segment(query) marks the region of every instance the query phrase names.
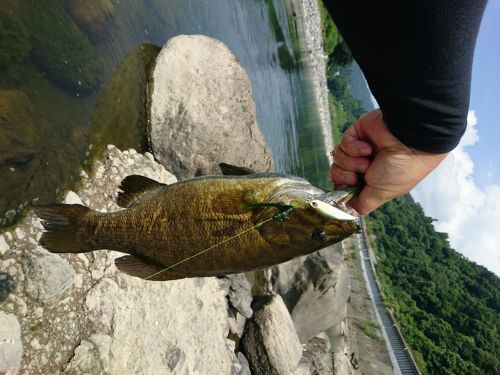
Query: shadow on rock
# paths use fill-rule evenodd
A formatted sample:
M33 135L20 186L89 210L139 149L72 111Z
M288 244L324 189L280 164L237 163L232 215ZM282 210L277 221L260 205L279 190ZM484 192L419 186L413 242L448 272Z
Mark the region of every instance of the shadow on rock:
M7 273L0 272L0 302L2 302L6 300L8 296L15 288L16 284L13 278Z

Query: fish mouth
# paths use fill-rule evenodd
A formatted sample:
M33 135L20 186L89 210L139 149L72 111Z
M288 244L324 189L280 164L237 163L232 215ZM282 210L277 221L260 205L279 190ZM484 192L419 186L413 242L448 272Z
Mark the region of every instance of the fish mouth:
M346 203L359 192L359 188L356 187L352 188L345 188L341 190L336 190L307 199L307 203L321 215L335 220L357 222L359 221L359 216L355 210L347 206Z

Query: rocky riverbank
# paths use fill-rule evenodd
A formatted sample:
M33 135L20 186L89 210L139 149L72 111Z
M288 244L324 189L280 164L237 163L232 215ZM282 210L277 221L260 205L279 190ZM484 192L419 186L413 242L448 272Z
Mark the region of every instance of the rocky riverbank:
M166 282L151 282L128 276L116 270L113 260L122 254L111 251L101 251L84 254L51 254L37 244L43 230L39 220L31 213L15 229L0 235L0 343L0 373L23 374L58 373L72 374L89 373L111 374L150 373L258 374L273 371L280 374L331 374L334 367L331 350L334 346L324 331L341 323L348 289L341 255L315 254L275 268L263 282L258 295L250 295L252 287L243 274L220 278L197 278ZM179 176L190 176L213 171L222 154L230 163L252 166L265 172L271 165L270 154L258 127L248 77L230 51L218 41L202 36L181 36L169 42L161 52L153 73L150 120L151 130L170 140L152 147ZM106 212L120 209L115 203L120 181L129 174L140 174L167 184L177 179L149 153L141 154L133 150L121 151L110 144L101 156L95 160L89 174L81 171L82 188L67 195L65 203L86 205L93 209ZM223 61L201 58L188 64L182 63L186 52L194 49L211 54L214 50ZM204 100L219 87L230 87L234 94L220 100ZM253 147L252 159L233 141L242 135ZM208 145L216 146L221 152L213 155L206 152ZM173 77L168 73L173 65L183 73ZM205 121L208 116L213 120L209 130ZM209 71L211 79L204 79L203 71ZM189 85L196 85L191 90L183 91ZM196 97L182 93L197 92ZM175 152L188 148L188 153ZM259 289L255 282L253 290Z

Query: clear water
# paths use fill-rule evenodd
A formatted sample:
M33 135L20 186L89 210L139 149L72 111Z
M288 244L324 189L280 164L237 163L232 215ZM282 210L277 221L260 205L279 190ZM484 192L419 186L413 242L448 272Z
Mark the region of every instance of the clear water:
M77 76L78 86L69 88L58 81L57 72L41 64L35 48L36 39L50 40L50 34L61 34L61 30L46 28L43 23L65 25L67 14L51 10L60 2L56 0L37 0L37 10L31 0L3 0L0 4L0 29L9 29L8 20L13 19L20 24L32 46L28 53L6 51L12 54L19 54L15 63L3 68L0 60L0 101L0 112L6 106L3 98L16 97L14 109L7 109L19 117L25 112L30 119L28 128L19 129L17 136L22 144L26 140L14 158L0 160L0 224L7 225L12 221L4 215L19 217L26 202L30 205L34 198L40 203L53 201L65 189L74 187L77 182L90 138L92 116L98 101L117 66L129 53L145 43L161 46L171 37L181 34L204 34L225 42L247 71L251 81L259 125L272 151L277 171L291 173L308 178L317 185L327 185L327 164L317 117L316 106L309 84L309 74L301 46L301 33L297 20L292 14L290 0L143 0L111 0L113 14L101 38L86 44L103 63L99 78L102 82L98 88L90 91L81 89L78 85L84 85ZM83 62L65 56L62 64L79 66ZM0 38L0 54L5 49ZM0 137L8 130L0 129ZM10 129L10 136L18 130Z

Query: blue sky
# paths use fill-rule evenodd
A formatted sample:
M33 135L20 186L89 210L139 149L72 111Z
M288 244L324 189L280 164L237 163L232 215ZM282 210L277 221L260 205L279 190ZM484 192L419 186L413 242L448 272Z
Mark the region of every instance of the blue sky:
M469 259L485 266L500 276L500 231L498 227L500 220L500 0L490 0L484 15L477 41L473 68L471 98L467 130L458 147L452 151L445 161L410 193L422 205L426 214L438 220L433 224L438 231L448 233L451 246Z
M468 150L474 163L474 178L481 187L500 181L500 0L490 0L485 11L477 41L474 59L470 108L474 110L478 119L477 128L479 135L479 141Z

